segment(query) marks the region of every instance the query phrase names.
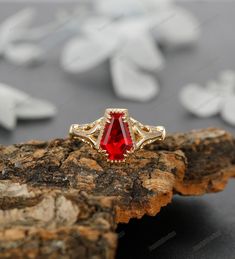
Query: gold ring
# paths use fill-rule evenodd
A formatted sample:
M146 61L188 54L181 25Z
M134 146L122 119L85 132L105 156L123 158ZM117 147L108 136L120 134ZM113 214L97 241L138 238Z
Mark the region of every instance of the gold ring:
M130 118L127 109L111 108L105 110L104 116L97 120L91 123L85 124L72 124L69 133L72 138L83 140L82 141L89 144L99 152L107 157L107 161L114 162L123 162L127 156L136 151L142 148L147 144L149 144L157 140L164 140L166 133L164 126L154 126L144 125L139 122L131 117Z

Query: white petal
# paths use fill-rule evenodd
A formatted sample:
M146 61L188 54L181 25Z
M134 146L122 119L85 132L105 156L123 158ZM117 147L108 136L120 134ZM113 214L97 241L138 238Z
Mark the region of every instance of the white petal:
M220 77L219 83L221 87L221 92L222 92L226 95L235 94L235 72L230 70L225 70L221 72Z
M233 96L227 96L224 102L223 107L221 111L221 115L224 120L228 123L234 126L235 126L235 95L231 95Z
M4 56L10 62L17 65L33 65L37 64L43 60L44 54L43 50L39 47L33 44L21 43L23 44L11 44L6 48Z
M108 16L116 17L123 16L131 16L135 15L146 14L149 12L156 12L160 10L160 9L167 8L171 4L172 0L144 0L146 1L140 0L98 0L100 1L95 1L96 5L96 8L98 12Z
M131 0L98 0L100 1L95 1L96 6L96 10L100 13L105 15L108 16L114 17L125 16L140 14L141 14L145 12L144 5L143 1Z
M62 54L61 61L62 66L66 71L74 73L78 73L86 71L93 68L104 61L108 59L108 58L114 50L116 46L116 44L114 41L106 39L100 39L100 37L92 37L84 38L78 37L71 40L65 47Z
M1 101L1 100L5 99L14 100L12 101L16 104L24 102L27 98L28 100L29 95L23 92L8 85L1 83L0 84L0 103Z
M113 19L109 18L105 16L94 16L87 19L82 27L82 30L86 33L91 34L103 32L105 30L106 30L113 26L110 26L116 21Z
M15 128L16 124L15 108L15 104L14 101L8 97L7 99L5 95L5 98L2 98L2 96L0 96L0 125L7 129L8 130L12 130Z
M221 108L221 105L223 101L223 97L217 93L208 90L197 85L191 84L186 86L182 89L180 96L180 99L183 106L190 112L198 116L199 117L208 117L217 114Z
M164 65L164 59L162 54L158 47L155 44L152 38L149 34L150 33L144 33L137 35L131 39L127 40L127 41L123 46L119 52L119 55L130 61L134 63L141 68L152 71L158 71L162 69Z
M121 37L119 31L119 27L120 21L116 21L115 19L109 18L105 16L93 16L95 17L88 18L84 23L82 27L82 32L89 38L94 38L99 40L99 42L102 41L104 45L105 44L110 44L114 46L117 46L120 41Z
M148 32L151 28L151 19L147 19L149 18L146 16L138 16L136 17L126 18L122 19L114 24L116 27L116 32L120 38L120 35L123 39L124 37L124 44L127 40L131 40L133 39L140 34L142 34Z
M215 93L219 94L224 97L226 97L235 94L235 71L225 70L223 71L222 71L219 77L219 80L215 81L213 80L209 81L206 85L206 89Z
M56 113L56 109L53 105L46 101L41 100L32 98L28 95L21 91L4 84L0 84L0 125L1 125L10 130L14 129L16 124L16 118L25 119L37 119L48 118L53 117Z
M89 35L95 37L104 42L109 41L113 42L117 44L123 45L127 43L127 41L132 40L140 34L146 33L150 30L151 26L151 19L145 16L141 16L128 18L113 19L101 16L97 16L99 17L94 17L89 19L84 23L83 30L84 34Z
M17 32L17 30L21 30L23 28L27 28L31 23L34 17L35 13L35 9L33 8L27 8L23 9L13 15L9 17L2 23L1 28L2 30L3 28L6 32L7 29L13 31L13 32Z
M131 63L126 60L119 57L114 57L111 62L111 70L113 82L114 89L116 94L120 97L125 99L129 99L139 101L146 101L151 99L157 95L159 90L159 87L155 79L151 76L139 70Z
M8 44L8 43L14 39L18 39L20 34L25 31L25 30L29 25L31 23L34 16L35 10L32 8L27 8L22 10L11 16L2 23L0 27L0 54L2 54L5 48Z
M211 80L209 81L208 81L206 85L206 89L209 91L211 91L215 93L219 93L218 94L222 92L221 90L222 90L220 83L216 82L218 81Z
M41 119L54 117L57 111L56 110L55 106L48 102L43 100L32 98L28 98L25 102L20 104L17 106L15 111L18 118L21 119Z
M200 30L199 29L200 27L198 22L192 14L188 11L180 7L173 7L173 8L156 16L155 21L156 22L152 21L153 29L153 34L156 35L156 39L164 45L171 48L175 47L183 46L194 43L198 39Z

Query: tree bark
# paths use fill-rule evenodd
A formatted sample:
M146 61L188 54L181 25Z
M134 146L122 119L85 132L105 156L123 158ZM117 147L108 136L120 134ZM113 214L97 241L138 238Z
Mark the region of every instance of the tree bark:
M117 237L115 233L117 223L127 222L132 218L140 218L144 215L156 215L162 207L171 202L173 194L188 195L200 195L223 190L229 178L235 176L235 140L231 134L219 129L205 129L186 133L170 134L163 143L156 142L137 152L126 160L125 164L111 164L104 160L102 156L85 144L76 140L66 139L57 139L49 141L31 141L26 143L7 146L0 146L0 258L114 258L117 244Z

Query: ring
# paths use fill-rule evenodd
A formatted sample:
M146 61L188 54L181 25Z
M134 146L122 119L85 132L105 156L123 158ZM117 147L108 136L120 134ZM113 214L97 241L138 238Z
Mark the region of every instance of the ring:
M71 124L69 133L71 138L83 140L82 141L89 144L94 148L100 153L107 157L107 161L112 162L123 162L127 156L128 156L132 153L157 140L164 140L166 133L164 126L155 126L143 125L138 121L129 116L127 109L111 108L105 110L104 116L91 123L85 124Z

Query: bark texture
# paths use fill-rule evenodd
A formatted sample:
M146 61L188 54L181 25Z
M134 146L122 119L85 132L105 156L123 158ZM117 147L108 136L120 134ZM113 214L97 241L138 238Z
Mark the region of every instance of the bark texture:
M26 143L7 146L0 146L0 258L114 258L117 244L117 237L114 231L118 222L127 222L132 218L140 218L144 215L156 215L162 207L171 202L173 194L190 195L199 195L223 190L229 178L235 176L235 141L232 135L220 129L204 129L185 133L179 133L168 136L164 142L151 144L128 158L125 164L111 164L105 161L101 155L87 145L76 140L64 139L57 139L49 141L31 141Z

